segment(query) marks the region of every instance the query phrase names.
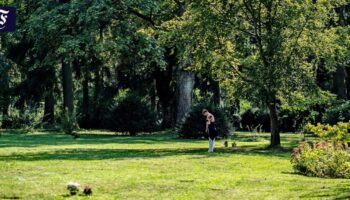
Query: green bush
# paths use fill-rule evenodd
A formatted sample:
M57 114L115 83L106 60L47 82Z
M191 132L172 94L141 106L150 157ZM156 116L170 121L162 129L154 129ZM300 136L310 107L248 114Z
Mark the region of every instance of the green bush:
M205 118L202 114L202 109L206 108L206 109L210 110L208 111L213 114L215 118L215 122L218 133L218 137L223 138L228 138L230 134L230 129L229 122L225 113L225 110L222 108L218 108L213 105L211 105L207 103L201 103L194 106L191 111L188 115L186 119L180 127L179 132L178 130L179 137L184 138L207 138L208 136L206 132L205 134L206 119Z
M349 154L345 150L344 145L340 143L336 143L324 140L321 140L316 142L312 143L304 141L299 143L298 147L295 148L292 155L291 162L295 171L304 175L311 176L321 177L344 178L350 178L350 166L349 164L350 158Z
M340 104L336 104L326 111L322 119L324 123L333 125L339 122L340 121L345 122L350 120L350 101L347 101Z
M42 123L41 113L35 112L37 111L33 108L29 108L31 107L25 109L21 112L18 111L13 113L12 115L7 117L2 120L2 128L17 128L22 129L23 132L26 133L34 131L34 129L39 127Z
M350 140L349 132L350 128L350 121L346 122L338 122L337 124L333 125L332 126L328 124L326 125L320 124L322 123L317 123L317 125L313 125L309 123L305 126L308 131L313 133L319 137L329 139L333 141L342 142L349 142Z
M159 130L159 127L157 115L150 107L145 101L143 101L141 97L136 94L129 93L124 96L118 99L117 104L111 108L105 119L104 127L110 130L118 132L126 132L133 136L140 132L150 132Z

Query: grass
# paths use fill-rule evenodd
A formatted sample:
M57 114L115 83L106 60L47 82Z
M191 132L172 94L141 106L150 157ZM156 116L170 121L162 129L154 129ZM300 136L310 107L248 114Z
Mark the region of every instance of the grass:
M346 179L325 179L302 176L294 173L289 160L291 150L302 137L297 134L282 134L283 148L277 149L265 149L269 141L261 140L252 143L250 138L257 135L246 133L239 133L236 139L239 149L224 148L222 140L216 142L216 153L206 153L208 144L207 140L190 140L178 139L170 132L161 132L153 134L133 137L121 136L116 136L110 132L90 131L81 132L81 138L76 140L67 135L53 132L37 132L29 134L20 134L20 131L2 131L0 138L0 199L131 199L258 199L350 199L350 181ZM89 197L81 196L69 197L65 184L70 181L77 181L83 186L89 183L93 188L93 195ZM259 137L268 139L268 135L259 135Z

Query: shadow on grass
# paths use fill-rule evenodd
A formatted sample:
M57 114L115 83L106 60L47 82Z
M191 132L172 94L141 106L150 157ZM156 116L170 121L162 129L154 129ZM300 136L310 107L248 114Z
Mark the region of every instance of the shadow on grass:
M148 134L131 137L131 136L108 134L103 134L91 132L82 134L80 139L74 139L72 136L57 132L49 132L34 134L18 134L22 132L19 130L12 130L8 131L0 131L2 134L0 137L0 148L15 147L35 147L55 145L74 145L107 144L160 144L183 143L200 143L204 141L200 139L183 139L177 138L177 135L175 133L168 131L159 132L154 134ZM290 147L296 145L298 141L298 136L294 134L282 134L282 141L286 141L288 143L282 144ZM251 139L256 137L249 133L240 133L235 139L235 141L240 142L252 142L253 146L255 142L262 142L260 141L250 141ZM268 141L268 135L260 136L267 144Z
M111 134L94 134L90 131L89 134L82 134L80 139L75 140L71 136L56 132L33 134L5 134L0 137L0 148L18 147L29 148L34 148L44 146L57 145L57 150L62 145L80 145L75 149L67 149L48 151L44 148L42 152L32 153L22 153L0 156L0 160L21 160L25 161L46 160L92 160L115 159L144 158L151 158L169 156L194 155L203 156L228 156L234 154L240 154L256 156L279 157L289 159L292 147L296 145L298 138L293 134L288 134L282 135L282 140L287 140L283 145L287 148L278 148L270 149L266 147L267 143L254 143L256 142L247 143L234 149L230 148L216 148L216 153L212 154L207 153L207 146L203 144L203 148L171 148L171 144L178 143L203 143L203 140L183 139L178 139L174 133L166 131L154 134L135 136L137 137L123 136L119 136ZM105 144L127 144L127 149L117 145L113 148L84 148L89 145L102 145ZM135 148L128 148L133 144L149 144L150 148L138 149L135 145ZM251 136L249 134L241 133L240 138L244 139ZM159 144L170 144L163 147L155 148L151 145L157 145ZM220 147L222 139L216 143L216 147ZM240 141L238 137L236 141Z
M203 157L220 156L240 155L255 156L277 157L289 159L290 149L270 149L262 147L241 147L237 149L225 148L217 148L215 153L208 153L206 148L169 148L147 149L95 149L93 148L89 149L85 148L73 149L65 149L52 151L48 151L36 153L27 153L6 155L0 156L0 160L5 161L28 161L51 160L93 160L116 159L135 159L156 158L173 156L194 155Z
M324 187L320 188L316 191L309 191L311 192L300 196L300 198L305 199L324 199L341 200L350 199L350 184L340 184L342 185L338 185L335 187Z
M54 145L74 145L79 144L83 145L96 144L162 144L179 143L177 142L186 143L198 143L202 142L199 140L177 139L175 134L168 133L164 134L154 134L135 136L134 137L122 135L104 134L82 134L80 139L74 139L72 136L60 133L55 132L51 133L29 134L3 134L0 138L0 148L15 147L36 147Z

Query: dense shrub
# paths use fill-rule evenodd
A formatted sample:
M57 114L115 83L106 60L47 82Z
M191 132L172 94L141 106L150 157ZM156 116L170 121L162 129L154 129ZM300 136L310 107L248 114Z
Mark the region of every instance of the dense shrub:
M345 178L350 178L350 166L348 162L350 161L350 156L345 150L345 146L341 143L328 141L324 140L320 140L313 143L304 141L299 143L292 153L291 162L295 171L304 175L311 176L322 177Z
M268 112L257 108L253 108L246 110L241 116L241 129L247 131L251 131L257 127L261 127L262 130L266 131L270 131L270 121Z
M307 130L322 138L324 138L329 139L334 141L349 142L350 140L349 134L350 126L350 121L346 122L338 122L337 124L333 125L328 125L330 124L325 125L318 123L317 125L313 125L309 123L306 125Z
M329 124L333 125L340 121L344 121L342 122L349 121L350 119L350 101L347 101L341 104L335 104L330 108L326 111L323 117L323 122Z
M223 138L228 138L230 133L230 128L228 120L224 110L225 109L216 107L207 103L201 103L194 106L191 111L188 115L186 119L181 126L178 132L180 137L185 138L206 138L208 137L207 133L205 133L206 120L204 116L202 114L202 109L206 108L206 109L210 110L208 111L213 114L215 118L215 122L218 133L218 137Z
M2 119L2 128L17 128L21 129L25 132L31 132L36 128L38 128L41 124L42 126L42 117L41 113L36 112L36 110L32 108L28 108L26 109L25 109L21 112L18 111L13 113L12 115Z
M323 115L326 109L326 105L322 104L315 104L311 105L306 105L309 107L301 109L293 107L280 107L278 114L280 118L280 124L279 130L285 132L295 132L304 128L306 123L310 121L313 122L317 122L321 121ZM269 113L267 110L256 108L250 108L241 114L241 130L248 131L252 131L255 127L261 126L263 131L270 132L270 118Z
M308 122L314 123L321 122L324 114L329 108L333 104L336 102L334 96L328 92L322 91L318 91L317 95L313 95L305 96L299 93L291 93L290 98L284 100L279 107L280 125L280 130L286 132L294 132L302 130Z
M104 127L111 130L119 132L127 132L131 135L135 135L139 132L150 132L158 130L157 115L149 106L146 102L143 101L141 97L136 94L131 93L126 95L126 96L119 99L116 105L111 108L104 121Z

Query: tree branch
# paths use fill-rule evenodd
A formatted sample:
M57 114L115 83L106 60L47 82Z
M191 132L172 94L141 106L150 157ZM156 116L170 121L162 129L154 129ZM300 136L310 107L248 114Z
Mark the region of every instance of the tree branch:
M153 26L155 27L156 26L156 22L152 19L152 15L148 16L139 12L136 10L132 8L128 8L128 11L132 14L133 14L138 17L148 22Z

